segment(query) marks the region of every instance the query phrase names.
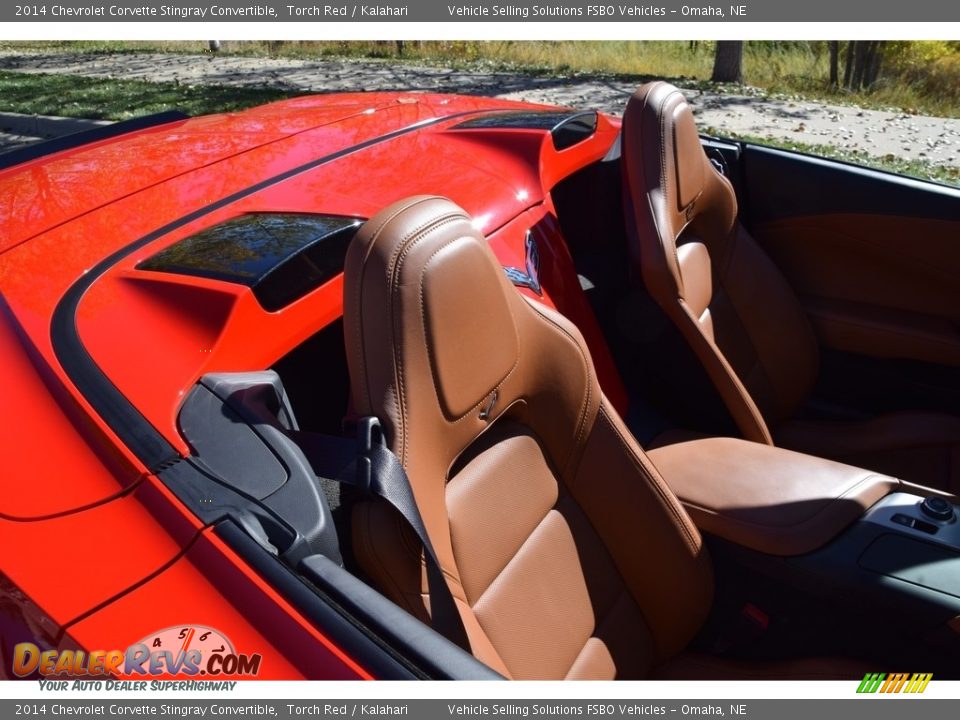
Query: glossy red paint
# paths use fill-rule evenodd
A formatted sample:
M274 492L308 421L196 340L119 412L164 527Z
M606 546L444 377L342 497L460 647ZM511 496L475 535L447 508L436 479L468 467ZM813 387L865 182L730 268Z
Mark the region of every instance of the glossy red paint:
M138 473L115 447L77 431L91 422L62 386L30 340L24 336L18 322L9 309L0 304L0 355L3 359L4 391L3 430L0 434L0 453L5 459L0 519L17 523L65 513L100 502L118 493L138 478Z
M0 520L0 542L6 549L3 566L4 573L27 594L41 603L48 615L60 626L64 626L111 597L126 591L128 587L172 561L179 555L181 548L143 506L135 491L85 510L28 522ZM100 562L107 566L98 571Z
M206 530L180 558L105 607L69 626L70 637L81 646L93 649L115 648L122 649L163 628L189 624L205 625L217 629L230 639L238 652L262 654L263 660L257 680L334 679L369 679L369 674L331 643L257 577L243 574L235 564L241 561ZM232 676L217 676L218 681Z
M0 543L14 550L1 569L84 648L122 647L158 629L187 622L218 627L241 649L265 653L265 678L365 677L369 675L298 613L176 499L121 442L76 389L52 352L51 318L63 295L85 272L148 234L154 239L108 266L79 301L75 321L84 347L113 384L182 455L190 451L176 427L176 415L184 395L204 372L264 369L342 314L342 280L338 277L276 313L265 312L247 288L226 282L139 270L136 265L159 250L202 229L246 213L262 211L320 212L366 218L401 197L422 193L447 195L470 212L503 264L523 267L525 233L532 228L541 248L544 295L533 299L556 307L577 322L591 346L605 391L619 407L626 397L580 286L556 220L548 190L566 175L606 154L618 131L618 122L602 116L592 138L558 153L544 130L455 130L465 114L542 107L487 99L401 93L374 93L295 99L240 113L177 122L72 150L0 172L0 350L9 384L0 449L7 460L0 511ZM402 130L410 131L360 149L350 149Z
M486 99L400 93L362 93L286 100L244 112L191 119L133 133L118 140L105 140L0 172L0 216L7 220L0 252L63 223L164 182L176 179L183 189L188 189L186 176L197 170L258 149L264 149L284 139L299 140L294 154L285 153L283 157L301 161L311 158L310 151L357 144L367 131L379 135L415 122L462 112L525 106ZM192 194L199 199L217 197L215 188L194 188ZM303 136L322 130L322 147L311 146ZM259 180L270 171L264 166Z

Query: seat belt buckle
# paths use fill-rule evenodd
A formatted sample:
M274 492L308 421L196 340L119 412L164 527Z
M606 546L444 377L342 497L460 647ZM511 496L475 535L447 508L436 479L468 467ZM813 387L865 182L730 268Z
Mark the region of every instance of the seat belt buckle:
M753 634L757 634L765 632L769 629L770 621L769 615L751 602L745 603L740 612L741 622L745 627L751 628Z
M385 446L385 439L379 419L374 416L365 416L358 419L356 423L357 443L356 474L356 485L365 497L371 494L372 472L372 451L376 445Z
M747 649L762 639L769 629L771 622L771 617L763 610L753 603L748 601L740 609L725 628L721 630L713 643L713 651L718 654L725 654L734 651Z

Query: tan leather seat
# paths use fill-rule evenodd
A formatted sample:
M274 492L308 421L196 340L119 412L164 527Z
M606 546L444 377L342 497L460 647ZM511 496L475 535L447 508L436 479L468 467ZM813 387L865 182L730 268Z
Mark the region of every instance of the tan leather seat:
M714 168L703 150L690 106L678 89L661 81L642 86L628 102L623 121L622 149L628 232L632 233L645 286L693 349L745 438L839 460L929 486L960 492L960 418L932 413L900 413L862 422L796 422L791 419L811 393L818 373L819 346L802 307L784 277L738 221L736 196L728 180Z
M466 628L473 654L506 677L522 679L601 679L646 677L660 668L696 674L680 655L706 618L714 594L711 565L698 530L600 391L589 353L579 332L564 318L515 292L468 216L448 199L416 196L389 207L367 222L351 245L346 258L344 327L354 403L359 413L379 416L391 447L405 466L425 525ZM355 509L353 525L354 555L371 580L394 601L423 619L428 602L420 550L413 536L388 506L365 501ZM863 668L827 665L826 674L854 678Z

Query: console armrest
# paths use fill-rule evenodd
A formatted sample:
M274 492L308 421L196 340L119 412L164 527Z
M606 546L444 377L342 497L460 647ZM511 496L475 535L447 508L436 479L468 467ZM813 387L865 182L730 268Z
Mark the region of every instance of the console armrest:
M731 438L708 438L674 444L649 451L648 455L701 530L766 554L784 556L805 554L825 545L860 517L873 504L891 492L900 489L900 482L894 478L839 463L770 446Z

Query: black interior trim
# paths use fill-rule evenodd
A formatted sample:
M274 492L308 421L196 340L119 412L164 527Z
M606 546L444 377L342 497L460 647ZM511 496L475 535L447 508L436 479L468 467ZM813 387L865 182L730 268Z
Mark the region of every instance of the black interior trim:
M233 522L224 520L215 526L215 532L255 570L330 638L338 647L350 647L353 660L379 679L392 680L428 679L503 680L502 676L400 608L376 591L324 556L315 554L302 560L296 574L277 560Z
M429 676L387 646L360 623L335 604L329 596L322 597L275 557L269 553L232 521L224 520L214 526L217 535L300 612L318 627L323 628L325 635L339 647L348 647L355 662L379 679L403 680L428 679Z
M363 617L375 638L387 640L390 647L399 650L402 657L411 662L429 679L482 680L504 680L505 678L464 650L392 602L325 556L315 555L305 559L298 568L304 577L343 610L357 617Z
M855 213L949 220L956 220L960 201L960 189L931 181L926 181L836 160L822 158L794 151L785 151L759 145L743 143L744 152L741 156L746 185L749 189L749 223L762 223L782 219L834 213Z

